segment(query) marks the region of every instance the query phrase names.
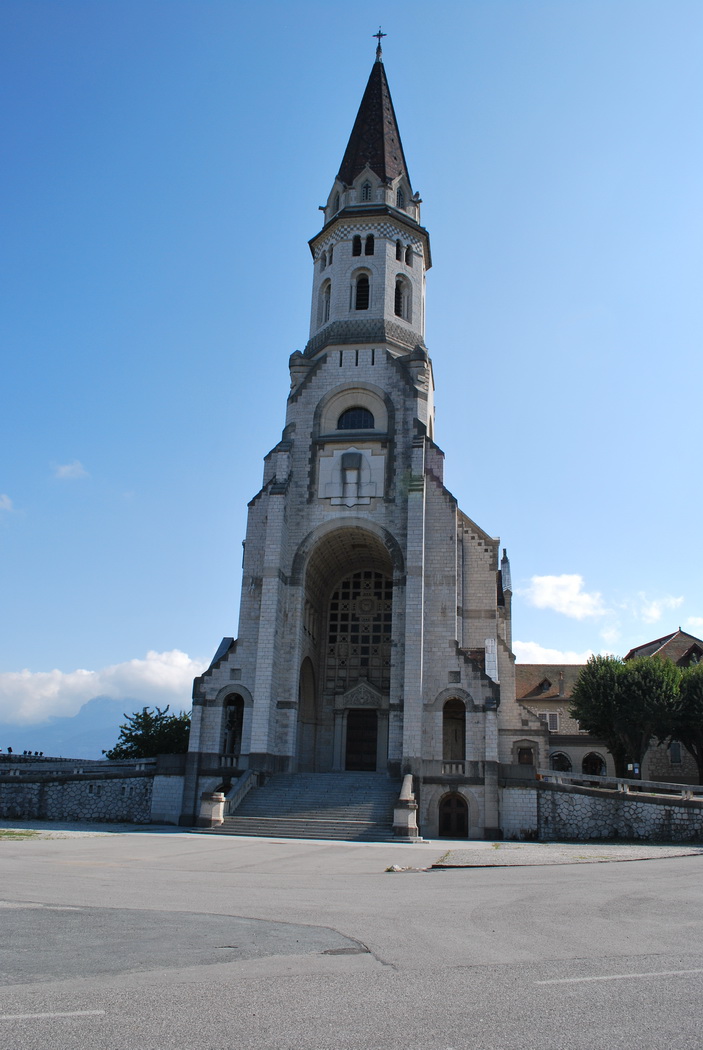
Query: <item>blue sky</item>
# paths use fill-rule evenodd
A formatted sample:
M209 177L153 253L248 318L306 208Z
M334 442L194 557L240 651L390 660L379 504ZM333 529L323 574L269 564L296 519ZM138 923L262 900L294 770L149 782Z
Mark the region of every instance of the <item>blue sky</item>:
M703 568L700 557L701 337L703 6L698 0L466 0L460 3L266 3L206 0L3 1L0 11L2 261L0 339L2 349L0 722L69 714L97 693L189 706L189 680L236 625L246 504L260 486L262 457L277 441L284 421L288 355L306 344L312 271L307 243L338 167L374 56L373 31L384 24L384 57L413 184L421 194L435 262L428 278L427 337L437 384L437 441L447 454L445 480L467 513L508 548L513 570L515 647L521 660L575 658L591 650L619 652L681 626L703 635Z

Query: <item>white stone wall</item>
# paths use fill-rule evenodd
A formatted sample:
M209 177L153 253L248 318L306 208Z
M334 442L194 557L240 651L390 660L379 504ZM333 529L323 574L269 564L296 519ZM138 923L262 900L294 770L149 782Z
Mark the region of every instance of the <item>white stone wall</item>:
M537 791L532 788L516 788L502 789L500 793L500 802L501 826L504 838L522 840L536 838L538 827L538 816Z
M158 776L154 776L151 804L151 823L178 824L182 809L184 780L183 776Z

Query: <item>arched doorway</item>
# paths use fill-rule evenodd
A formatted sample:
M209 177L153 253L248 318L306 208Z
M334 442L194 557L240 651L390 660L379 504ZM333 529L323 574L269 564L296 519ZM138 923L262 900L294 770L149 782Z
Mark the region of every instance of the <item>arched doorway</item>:
M456 839L468 838L468 805L465 799L459 793L451 793L443 796L439 803L439 837Z
M570 758L564 752L556 752L551 754L550 759L550 769L554 771L569 773L572 771L572 764Z
M583 757L582 764L582 773L591 776L606 776L606 764L602 756L594 752L590 752Z

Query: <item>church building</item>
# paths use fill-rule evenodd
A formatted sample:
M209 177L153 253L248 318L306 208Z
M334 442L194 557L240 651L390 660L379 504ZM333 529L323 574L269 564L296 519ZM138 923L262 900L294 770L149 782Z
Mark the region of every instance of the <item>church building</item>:
M238 637L224 638L208 670L196 680L182 822L193 822L201 792L228 786L250 769L262 773L262 782L279 774L373 774L396 780L412 773L421 834L495 838L501 829L500 780L506 766L547 764L547 733L538 716L516 702L514 657L511 648L511 582L507 552L460 508L443 482L443 453L436 442L433 368L425 343L425 279L431 265L430 238L421 221L419 194L412 188L379 46L342 162L327 199L322 227L310 241L312 278L310 328L306 347L289 357L290 385L283 434L265 458L262 487L249 504Z

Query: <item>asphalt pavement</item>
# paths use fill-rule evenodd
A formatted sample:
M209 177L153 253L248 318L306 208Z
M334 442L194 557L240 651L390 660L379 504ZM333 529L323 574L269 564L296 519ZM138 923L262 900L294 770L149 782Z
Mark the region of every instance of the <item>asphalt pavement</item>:
M115 833L37 827L62 837L0 838L0 1044L10 1050L161 1050L426 1050L512 1050L516 1048L701 1048L703 857L700 850L661 846L631 847L648 855L639 859L624 846L548 847L530 843L524 853L505 845L437 842L411 846L228 838L150 829ZM508 862L474 863L502 853ZM444 867L453 857L472 866Z

